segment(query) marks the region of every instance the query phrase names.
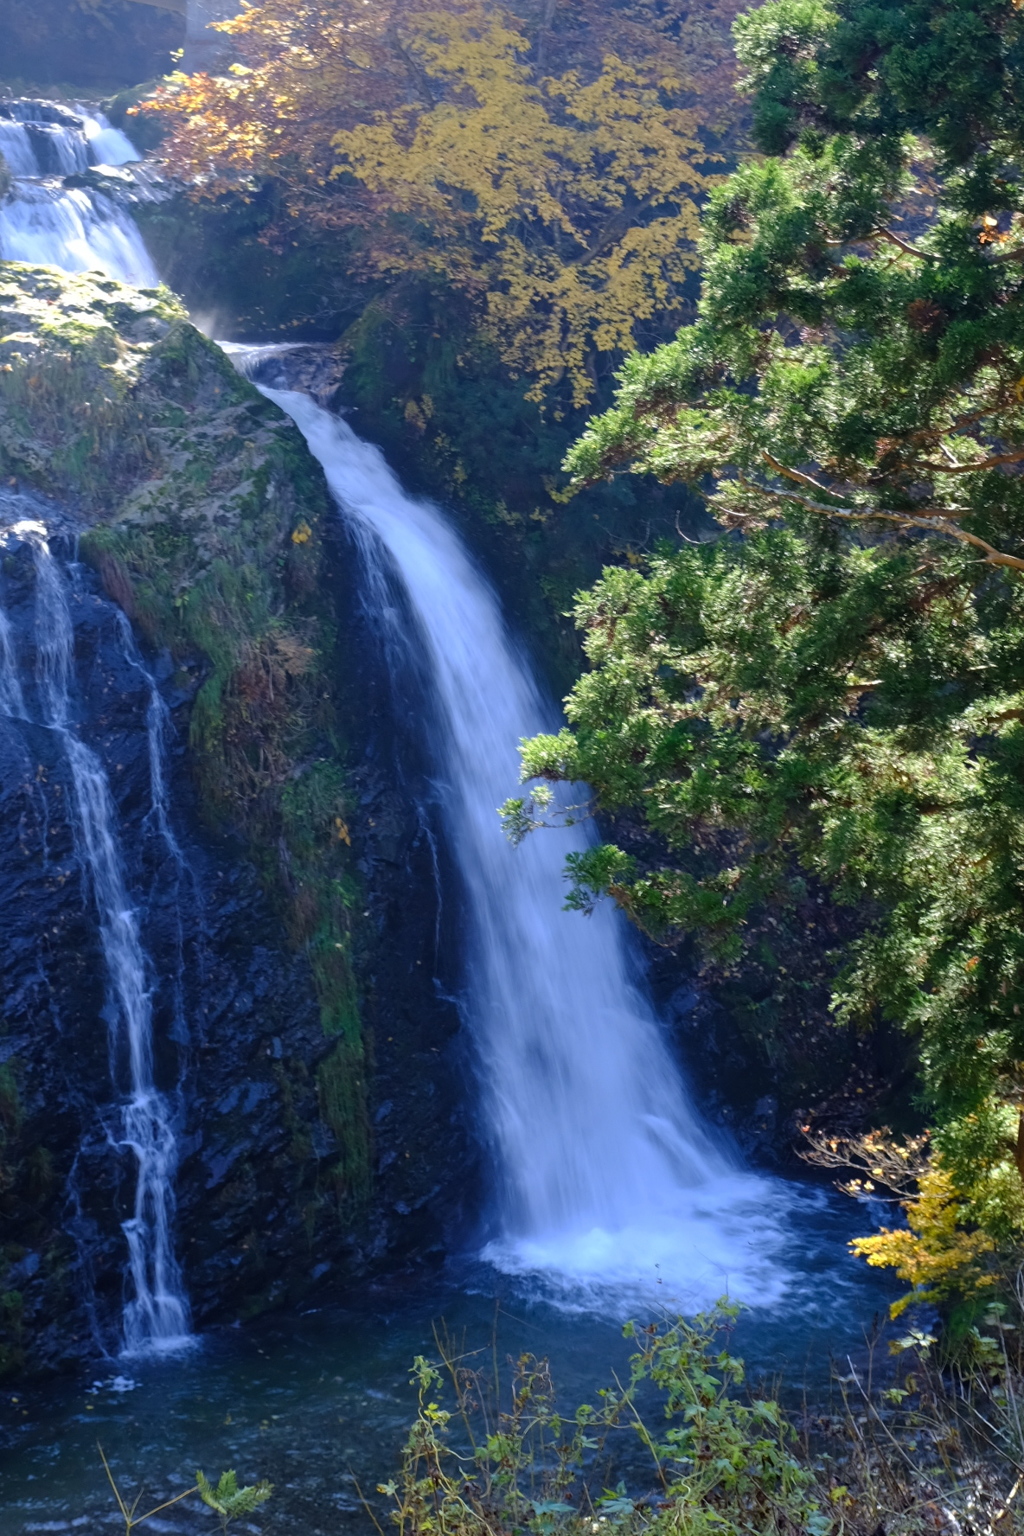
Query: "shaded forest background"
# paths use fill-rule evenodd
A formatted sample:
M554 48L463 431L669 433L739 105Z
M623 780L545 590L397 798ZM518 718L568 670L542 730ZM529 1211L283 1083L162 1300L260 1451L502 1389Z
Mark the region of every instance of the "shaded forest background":
M139 84L168 71L172 54L184 45L184 0L0 0L0 67L5 82L41 86L74 85L104 92Z

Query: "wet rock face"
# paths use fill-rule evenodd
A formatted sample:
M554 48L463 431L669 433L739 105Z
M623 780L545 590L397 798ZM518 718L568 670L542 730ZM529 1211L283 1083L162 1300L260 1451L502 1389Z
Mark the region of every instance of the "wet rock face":
M269 388L296 390L307 394L325 409L335 408L339 403L347 360L344 347L310 343L297 345L289 344L272 351L262 350L257 360L250 360L247 371L254 382Z
M176 1245L197 1326L230 1321L319 1291L339 1296L352 1279L438 1259L471 1205L473 1145L464 1116L465 1083L458 1055L458 1021L444 977L449 928L458 914L439 915L434 898L437 846L384 711L386 684L370 666L352 686L350 701L369 723L352 775L362 801L356 849L366 905L365 939L355 961L374 1058L369 1101L375 1176L369 1208L356 1212L339 1199L332 1172L338 1151L322 1112L316 1070L334 1043L325 1036L306 955L291 946L255 868L236 845L204 828L195 800L187 746L189 712L200 680L165 654L143 656L125 641L123 617L88 568L72 565L76 729L104 764L117 810L126 880L151 965L156 1081L173 1105L178 1149ZM91 897L76 847L70 776L58 738L39 724L0 718L0 929L4 936L0 1046L0 1369L46 1369L99 1349L116 1351L125 1292L126 1242L120 1225L132 1211L135 1159L119 1145L103 956ZM40 718L33 696L35 583L30 548L13 542L2 562L0 586L30 716ZM154 677L173 721L166 752L170 829L183 857L177 860L154 815L146 716ZM69 562L74 548L68 537L54 539L55 552Z
M478 1209L476 1141L464 1107L473 1100L455 998L462 917L450 893L420 745L421 690L391 686L381 639L363 617L358 561L301 435L187 321L172 298L104 280L0 263L0 528L35 517L74 578L75 729L104 765L116 807L127 889L151 970L155 1086L172 1109L177 1149L175 1246L197 1327L240 1318L320 1292L337 1298L356 1277L387 1276L441 1259ZM53 1365L93 1348L117 1349L136 1172L133 1151L119 1144L126 1061L110 1049L105 965L94 904L75 842L65 741L29 721L0 719L0 916L5 943L0 1054L0 1371ZM43 718L33 695L35 586L32 549L15 535L0 554L0 580L32 721ZM170 841L153 806L147 723L153 677L173 725L166 756ZM329 399L341 359L291 348L292 382Z

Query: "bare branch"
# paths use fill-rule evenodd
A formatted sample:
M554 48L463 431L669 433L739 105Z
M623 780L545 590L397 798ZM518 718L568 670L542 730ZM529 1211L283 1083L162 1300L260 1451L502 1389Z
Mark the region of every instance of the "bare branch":
M762 495L799 505L812 512L849 521L883 520L893 522L905 528L915 528L925 532L935 533L967 543L983 552L987 564L1024 571L1024 559L1000 551L979 536L959 527L951 521L949 512L924 509L920 513L896 512L879 508L857 511L825 505L798 494L766 486L738 477L741 484Z
M877 1195L879 1188L888 1190L893 1197L902 1198L914 1192L921 1176L929 1166L927 1134L895 1142L887 1128L854 1137L835 1137L809 1131L803 1127L807 1145L797 1153L802 1160L819 1167L867 1175L836 1185L844 1192L856 1196Z
M805 473L785 465L766 450L762 450L762 457L765 462L778 473L794 482L807 486L820 494L829 495L836 495L837 493Z
M989 265L1004 264L1024 260L1024 246L1016 246L1007 251L1003 251L989 258Z
M910 243L904 240L892 230L883 226L879 226L872 230L868 238L880 237L888 241L905 253L926 261L935 262L939 260L938 256L922 250Z
M1008 464L1014 464L1024 461L1024 448L1010 453L994 455L972 463L962 463L938 464L925 461L918 463L912 467L929 470L934 473L951 474L961 474L982 471Z
M825 244L830 247L839 247L869 243L877 239L884 239L896 246L900 251L923 260L934 262L940 259L936 255L922 250L903 239L888 227L877 226L863 235L854 235L841 239L826 239Z
M1006 394L997 394L990 403L960 416L943 426L923 428L908 434L908 442L935 442L948 435L953 435L967 427L975 425L993 413L1006 407Z

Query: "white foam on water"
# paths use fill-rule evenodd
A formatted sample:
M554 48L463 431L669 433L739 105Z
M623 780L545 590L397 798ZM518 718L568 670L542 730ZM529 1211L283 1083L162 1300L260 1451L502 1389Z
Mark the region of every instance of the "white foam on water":
M15 195L0 205L0 259L55 267L70 273L101 270L106 276L148 289L159 285L159 278L131 216L104 195L84 188L55 190L44 183L17 183Z
M85 138L92 163L96 165L118 167L139 161L141 156L129 138L120 130L112 126L106 116L101 113L92 114L83 111L82 115Z

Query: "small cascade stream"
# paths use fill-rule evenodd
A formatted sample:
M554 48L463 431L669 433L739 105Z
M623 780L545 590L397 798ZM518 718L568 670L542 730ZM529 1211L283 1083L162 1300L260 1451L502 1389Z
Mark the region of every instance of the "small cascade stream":
M95 167L122 168L140 160L129 139L99 114L77 113L51 102L19 101L0 104L0 151L14 179L9 195L0 200L0 259L55 266L67 272L101 270L108 276L143 287L155 287L160 280L130 213L108 193L86 185L67 185L64 178L80 178Z
M101 758L78 737L73 715L74 639L66 578L49 545L44 526L20 522L11 532L31 544L36 574L36 665L34 681L38 704L38 722L57 734L72 777L74 835L97 911L100 941L107 970L111 1069L118 1095L118 1127L109 1133L116 1149L131 1153L136 1170L132 1215L122 1223L128 1251L129 1292L123 1316L123 1351L127 1356L179 1349L190 1342L188 1306L173 1246L174 1182L177 1152L170 1106L154 1081L150 963L141 942L139 915L127 893L114 804ZM32 721L7 618L0 613L0 712L12 720ZM181 857L167 821L162 758L162 719L152 705L149 736L152 814L172 851Z
M463 881L469 938L464 1007L479 1058L485 1098L481 1117L491 1141L498 1185L499 1230L484 1254L498 1268L541 1277L570 1297L646 1292L659 1283L683 1305L704 1304L728 1289L749 1301L771 1302L786 1283L774 1258L781 1241L778 1189L742 1170L728 1148L713 1140L690 1101L656 1021L633 982L620 918L606 907L589 918L563 910L565 853L585 846L583 829L535 836L515 851L503 836L496 809L517 784L519 739L553 724L524 660L508 638L495 595L437 508L407 496L378 451L302 393L264 389L295 421L324 469L336 502L361 543L370 606L425 660L433 695L423 701L442 784L445 814Z

